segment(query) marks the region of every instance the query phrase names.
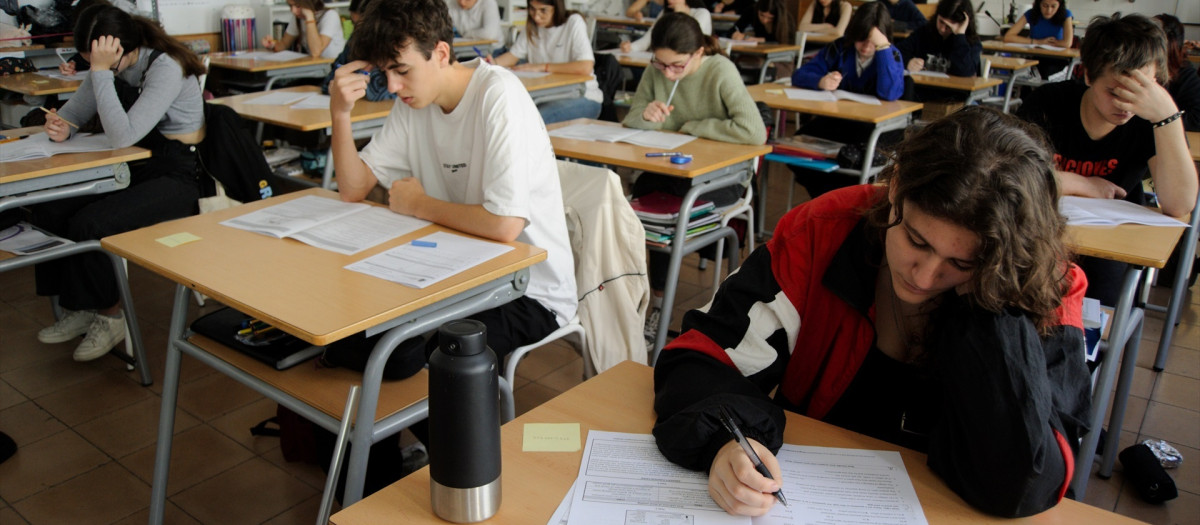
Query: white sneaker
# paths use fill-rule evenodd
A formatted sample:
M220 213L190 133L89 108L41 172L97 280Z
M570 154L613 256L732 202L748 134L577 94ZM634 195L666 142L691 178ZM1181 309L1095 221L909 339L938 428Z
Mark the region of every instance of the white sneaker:
M39 331L36 337L41 343L54 344L69 341L85 334L95 318L96 314L90 311L71 311L67 310L64 316L52 325Z
M110 352L126 335L126 326L123 314L115 318L102 315L95 315L95 318L87 330L87 334L83 341L75 350L73 355L74 361L83 362L93 360L103 356Z
M656 339L661 317L661 307L651 307L651 308L644 326L644 337L648 342L648 346L652 346Z

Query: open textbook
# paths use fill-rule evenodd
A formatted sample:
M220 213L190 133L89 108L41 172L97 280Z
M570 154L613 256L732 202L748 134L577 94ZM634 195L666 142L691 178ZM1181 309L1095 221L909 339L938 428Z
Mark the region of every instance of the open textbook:
M784 88L785 95L790 99L795 100L824 101L833 102L840 100L846 100L871 105L881 105L881 101L877 98L869 95L858 94L842 90L830 91L794 88Z
M386 208L362 203L347 203L339 200L309 195L265 208L221 222L224 225L280 238L290 237L313 246L347 255L351 255L432 224L428 221L395 213Z
M596 431L592 429L589 434L578 477L567 496L551 518L547 525L619 525L642 524L691 525L788 525L815 524L842 525L877 523L900 525L920 525L928 523L898 452L784 445L777 456L783 475L783 491L790 505L775 504L767 515L752 518L729 515L713 501L707 490L707 473L687 470L671 463L661 455L651 435Z
M77 134L66 141L58 142L51 141L45 132L35 134L20 140L4 143L0 148L0 161L6 162L28 160L48 157L59 154L114 150L113 146L104 134Z
M1060 212L1065 216L1069 225L1089 225L1112 226L1127 223L1131 223L1158 226L1176 226L1183 227L1187 224L1168 216L1127 201L1116 199L1088 198L1073 196L1065 196L1060 198L1059 205Z
M684 134L634 129L621 126L616 126L586 123L562 127L549 132L549 136L574 139L607 142L623 142L651 148L674 149L693 141L696 137Z

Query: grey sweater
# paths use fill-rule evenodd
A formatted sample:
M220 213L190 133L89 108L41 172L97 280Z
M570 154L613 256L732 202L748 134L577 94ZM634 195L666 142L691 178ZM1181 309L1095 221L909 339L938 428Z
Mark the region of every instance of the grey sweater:
M110 70L91 70L75 94L58 112L61 116L71 122L81 124L91 119L97 112L106 135L116 148L131 146L156 127L163 134L180 134L198 131L203 125L203 98L197 78L193 76L184 77L180 64L163 52L152 65L148 63L153 49L142 47L135 64L120 73L121 78L133 86L142 88L140 97L128 113L122 107L114 85L114 73Z

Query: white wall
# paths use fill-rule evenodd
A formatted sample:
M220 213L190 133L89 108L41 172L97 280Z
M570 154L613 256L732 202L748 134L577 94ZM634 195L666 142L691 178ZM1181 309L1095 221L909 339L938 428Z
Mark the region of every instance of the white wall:
M1129 13L1138 13L1148 16L1152 16L1162 13L1173 14L1186 24L1200 24L1200 1L1194 0L1066 0L1067 6L1072 12L1077 22L1085 26L1088 20L1097 15L1108 15L1114 12ZM981 0L983 7L1002 22L1008 11L1010 0ZM1018 18L1033 4L1031 0L1016 0ZM994 25L990 22L985 22L985 18L979 20L981 29L985 30ZM975 3L977 8L981 4Z

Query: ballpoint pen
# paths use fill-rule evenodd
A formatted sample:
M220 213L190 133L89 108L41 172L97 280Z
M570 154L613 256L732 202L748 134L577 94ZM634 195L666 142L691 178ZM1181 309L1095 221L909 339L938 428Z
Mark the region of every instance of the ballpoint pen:
M756 470L765 477L769 479L774 479L750 444L732 417L723 404L719 408L719 419L734 440L745 452L749 457ZM781 490L772 493L784 506L788 506L787 502Z
M678 152L650 152L645 154L645 157L665 157L682 156L687 154Z

